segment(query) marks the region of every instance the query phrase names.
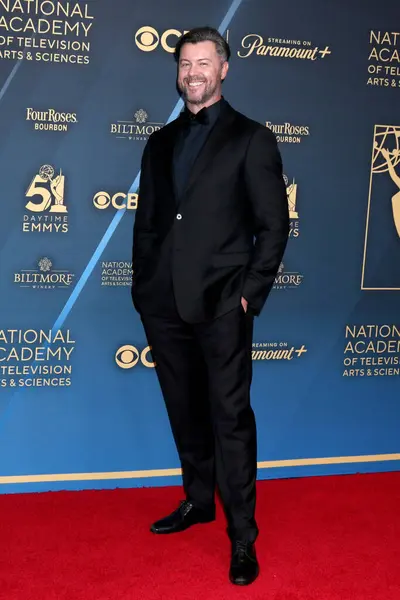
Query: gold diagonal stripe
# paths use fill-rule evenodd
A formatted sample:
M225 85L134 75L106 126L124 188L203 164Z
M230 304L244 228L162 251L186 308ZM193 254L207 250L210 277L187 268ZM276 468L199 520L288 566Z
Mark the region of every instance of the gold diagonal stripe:
M362 266L361 289L364 290L365 273L366 259L369 228L370 211L371 199L372 186L373 176L373 166L374 146L377 130L378 125L375 125L374 130L374 136L373 140L371 157L370 176L368 198L367 213L366 217L365 234L364 242L363 261Z
M176 468L172 469L143 470L135 471L100 472L88 473L50 474L15 476L0 476L0 484L16 484L50 482L81 481L110 480L114 480L144 478L165 477L181 475L181 469ZM343 464L359 463L382 462L400 460L400 453L396 454L384 454L319 458L266 461L262 461L258 462L258 468L261 469L320 465Z

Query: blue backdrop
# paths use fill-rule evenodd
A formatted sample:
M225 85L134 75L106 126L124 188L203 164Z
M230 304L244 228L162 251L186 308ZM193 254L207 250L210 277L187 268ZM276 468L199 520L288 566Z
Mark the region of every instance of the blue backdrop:
M260 478L397 469L399 465L400 249L400 34L392 30L399 11L396 0L335 2L312 0L228 0L178 1L101 0L74 2L0 0L0 492L172 484L179 482L178 460L146 340L130 298L131 243L141 154L149 135L179 112L172 48L183 31L204 24L220 27L232 47L232 59L223 94L235 108L271 128L277 135L283 158L291 217L290 238L275 287L255 328L253 402L258 424Z

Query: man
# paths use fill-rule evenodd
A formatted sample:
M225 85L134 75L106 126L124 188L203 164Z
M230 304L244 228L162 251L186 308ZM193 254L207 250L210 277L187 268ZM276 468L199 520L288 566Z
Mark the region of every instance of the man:
M217 484L226 514L232 547L230 581L245 586L256 579L259 569L254 546L258 531L255 519L256 435L254 415L250 405L251 361L253 317L259 314L271 289L286 246L288 234L288 206L281 161L275 138L271 131L234 110L221 96L221 85L228 72L229 46L216 30L205 27L191 30L178 41L175 52L178 69L177 83L186 105L181 116L150 137L143 154L139 197L134 229L132 298L141 318L152 352L181 463L186 498L172 514L154 523L150 530L158 534L179 532L195 524L212 521L215 517L215 488Z

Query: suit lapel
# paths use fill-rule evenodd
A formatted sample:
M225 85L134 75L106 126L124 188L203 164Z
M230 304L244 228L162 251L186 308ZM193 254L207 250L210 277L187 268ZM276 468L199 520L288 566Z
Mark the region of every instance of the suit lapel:
M175 122L162 131L163 136L160 140L159 144L156 145L157 150L155 158L155 162L154 173L157 173L157 178L162 181L165 188L165 196L174 199L176 196L174 181L173 156L175 141L179 127Z
M221 109L221 113L202 148L199 153L194 163L186 184L184 194L192 186L207 166L214 158L215 156L230 139L232 131L231 127L235 117L235 112L226 101L224 105Z

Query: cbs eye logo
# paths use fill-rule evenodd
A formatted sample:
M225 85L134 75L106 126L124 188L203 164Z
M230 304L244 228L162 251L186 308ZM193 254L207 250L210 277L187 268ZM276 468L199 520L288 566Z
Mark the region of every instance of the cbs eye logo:
M145 367L150 368L154 368L156 363L149 359L151 359L151 348L149 345L140 352L139 352L137 348L129 344L121 346L116 352L115 357L116 364L123 369L130 369L134 367L138 364L139 360Z
M166 52L173 53L175 49L175 45L170 45L170 41L169 38L172 37L171 43L176 44L177 40L176 38L180 38L185 33L189 30L182 32L176 29L169 29L163 32L161 36L159 34L153 27L147 26L143 26L135 33L135 42L139 49L145 52L150 52L156 49L160 43L162 47Z
M94 207L100 210L107 209L110 205L117 210L120 210L125 208L129 210L136 210L138 203L138 194L134 193L125 193L119 192L111 196L110 194L104 191L100 191L94 195L93 200Z

